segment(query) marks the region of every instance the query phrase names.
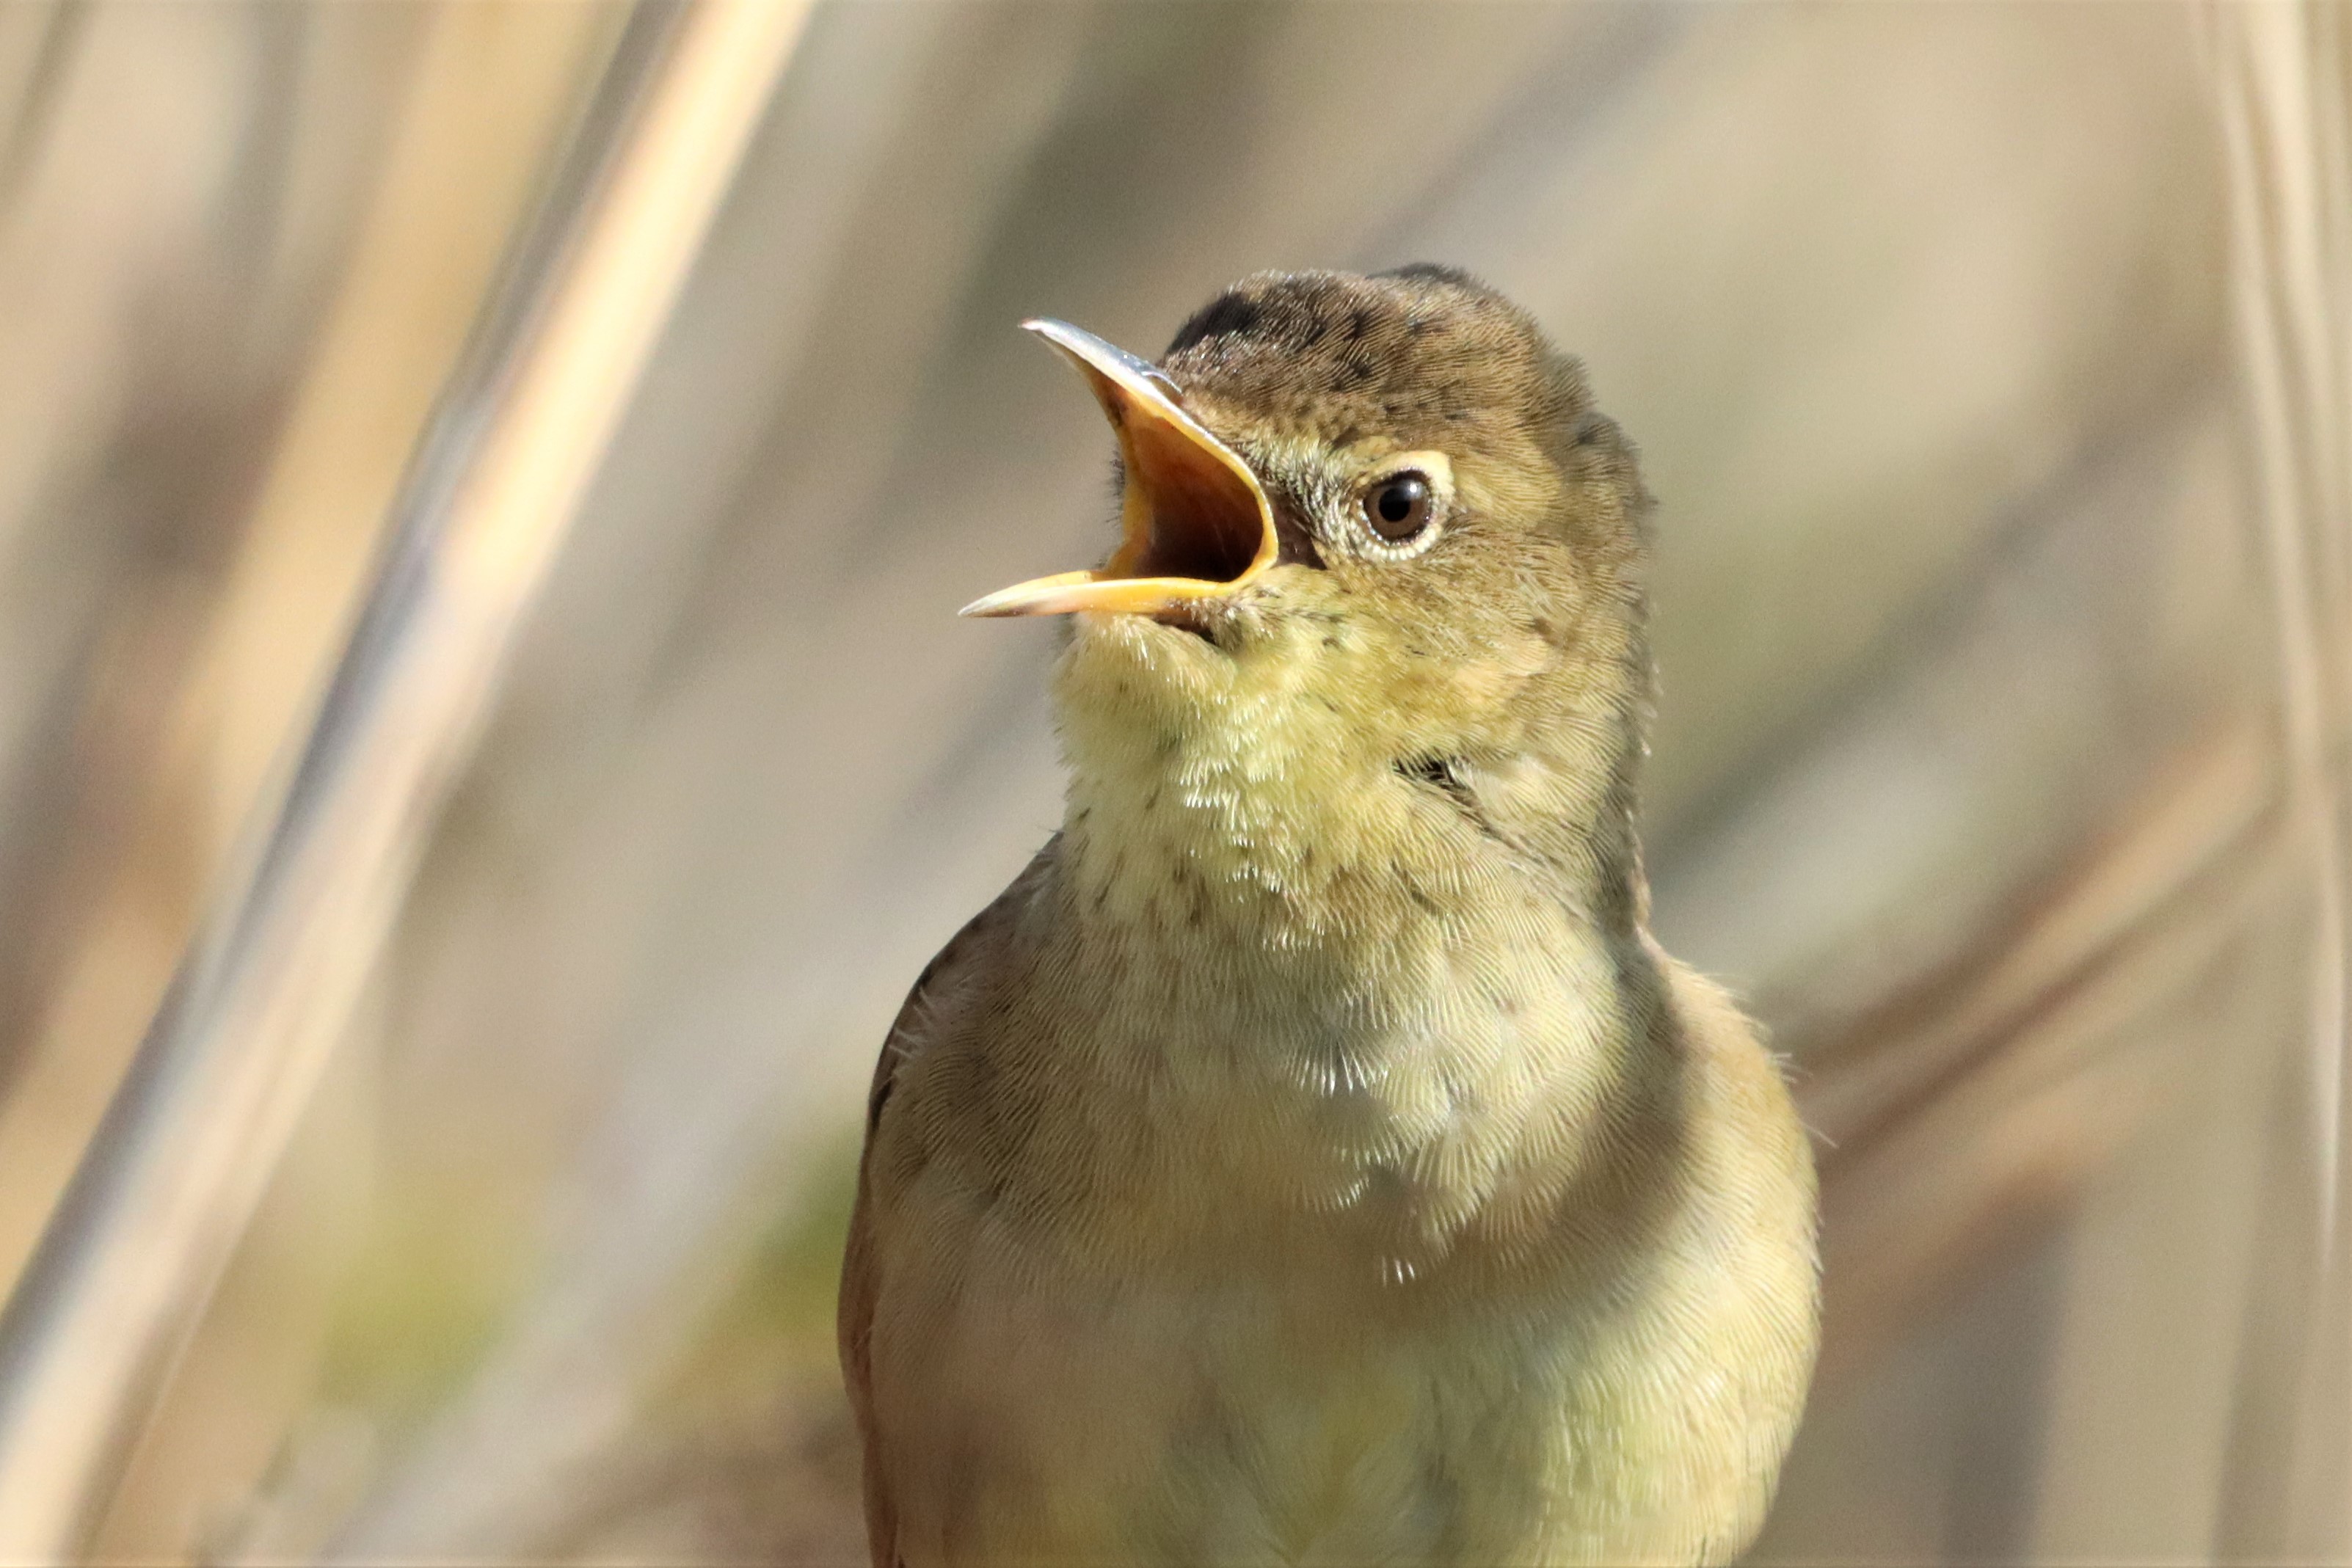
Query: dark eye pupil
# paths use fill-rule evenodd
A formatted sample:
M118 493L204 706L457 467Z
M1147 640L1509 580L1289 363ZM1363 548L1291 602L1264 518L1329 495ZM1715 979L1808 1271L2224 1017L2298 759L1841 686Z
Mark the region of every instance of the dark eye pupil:
M1409 473L1388 480L1374 495L1369 511L1377 531L1391 540L1402 540L1418 532L1427 519L1431 490L1425 477L1417 473Z

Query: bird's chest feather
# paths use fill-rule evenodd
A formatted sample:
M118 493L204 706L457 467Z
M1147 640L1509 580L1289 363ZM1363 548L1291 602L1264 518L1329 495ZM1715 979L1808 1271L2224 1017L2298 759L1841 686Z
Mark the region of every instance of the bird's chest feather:
M1560 1521L1547 1499L1586 1457L1568 1453L1572 1406L1609 1398L1588 1379L1599 1320L1561 1308L1599 1285L1594 1256L1561 1217L1589 1169L1601 1103L1631 1092L1620 959L1569 909L1494 865L1446 864L1433 854L1307 858L1264 824L1231 821L1217 840L1181 830L1182 813L1222 807L1199 790L1170 814L1178 830L1127 821L1090 843L1079 821L1057 875L1038 884L1031 940L999 967L983 1031L938 1042L908 1070L900 1126L927 1145L894 1202L915 1217L881 1268L897 1292L877 1326L877 1404L897 1385L927 1412L922 1460L965 1478L909 1490L950 1503L929 1526L973 1548L1037 1561L1057 1542L1171 1561L1499 1561L1524 1554Z
M1509 1227L1494 1210L1528 1182L1558 1176L1579 1156L1574 1128L1626 1083L1632 1032L1621 954L1554 891L1393 778L1307 803L1286 802L1265 781L1193 763L1160 788L1110 794L1075 820L1017 1001L998 1052L1042 1124L1057 1126L1091 1176L1092 1217L1061 1216L1080 1249L1092 1232L1124 1260L1143 1236L1178 1256L1198 1248L1222 1274L1258 1262L1279 1272L1385 1286L1413 1278ZM1038 1163L1017 1155L1005 1167L1015 1177Z

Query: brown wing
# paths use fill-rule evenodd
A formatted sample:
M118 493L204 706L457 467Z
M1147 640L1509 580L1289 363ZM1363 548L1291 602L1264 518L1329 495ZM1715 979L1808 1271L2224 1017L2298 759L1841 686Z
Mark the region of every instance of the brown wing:
M1050 864L1055 844L1051 841L1019 879L950 939L920 973L886 1037L868 1096L864 1149L842 1273L837 1318L838 1349L846 1391L861 1443L864 1499L874 1568L901 1568L896 1547L896 1511L879 1456L871 1397L871 1337L878 1290L872 1231L876 1221L871 1176L877 1132L887 1113L898 1071L950 1028L1001 952L1018 902L1025 898Z
M905 1026L907 1014L923 988L919 984L886 1041L869 1097L866 1145L843 1265L837 1312L838 1351L848 1400L860 1441L863 1496L874 1568L898 1568L895 1549L895 1516L878 1462L872 1414L870 1339L877 1289L869 1235L870 1208L866 1169L871 1158L874 1131L888 1094L897 1055L894 1049Z

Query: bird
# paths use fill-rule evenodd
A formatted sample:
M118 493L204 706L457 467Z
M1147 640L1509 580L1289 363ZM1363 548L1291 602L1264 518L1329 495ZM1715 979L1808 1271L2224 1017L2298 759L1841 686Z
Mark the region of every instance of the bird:
M1062 825L1013 883L925 967L888 1033L873 1082L839 1301L839 1352L859 1443L871 1559L880 1568L989 1563L1582 1564L1725 1563L1759 1533L1802 1412L1819 1337L1815 1170L1782 1066L1726 991L1667 955L1653 936L1636 815L1654 683L1646 632L1652 503L1632 444L1529 314L1461 269L1423 263L1370 276L1315 269L1246 277L1190 317L1155 363L1059 320L1024 322L1080 371L1116 434L1119 537L1103 566L1021 582L966 607L971 616L1066 615L1051 696L1067 784Z

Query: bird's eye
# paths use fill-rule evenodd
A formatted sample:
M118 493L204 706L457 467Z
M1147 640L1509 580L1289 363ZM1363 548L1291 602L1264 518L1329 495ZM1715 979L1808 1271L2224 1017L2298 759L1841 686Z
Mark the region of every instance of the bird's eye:
M1452 520L1455 491L1452 461L1442 450L1417 450L1391 456L1380 471L1361 476L1337 521L1353 539L1349 552L1378 561L1399 562L1416 556L1431 546ZM1344 514L1351 507L1352 519Z
M1364 499L1365 517L1375 533L1391 543L1401 544L1412 539L1429 526L1433 507L1433 487L1427 476L1418 471L1409 470L1385 476L1369 487Z

